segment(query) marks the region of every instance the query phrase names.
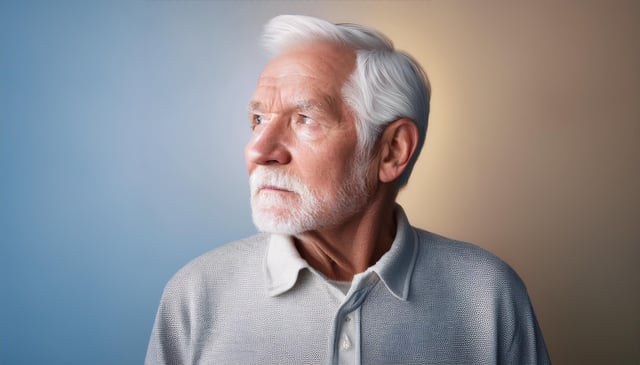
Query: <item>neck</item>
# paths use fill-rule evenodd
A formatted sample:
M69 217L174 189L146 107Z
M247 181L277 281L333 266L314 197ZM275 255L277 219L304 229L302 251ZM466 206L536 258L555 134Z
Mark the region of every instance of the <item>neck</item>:
M369 267L377 262L390 248L396 233L396 223L394 215L395 194L381 194L376 198L361 211L353 216L348 221L337 226L306 232L295 236L297 250L310 266L322 273L331 280L346 281L351 281L354 275L363 272Z

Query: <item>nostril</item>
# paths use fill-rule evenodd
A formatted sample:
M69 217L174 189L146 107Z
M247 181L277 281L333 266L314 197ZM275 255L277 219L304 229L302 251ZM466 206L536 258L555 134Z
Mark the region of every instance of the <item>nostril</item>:
M256 141L248 146L246 150L246 156L247 162L258 165L266 165L285 164L290 161L290 153L287 147L281 143L275 143L264 141Z
M246 148L246 157L248 162L257 165L264 165L287 164L291 159L287 133L280 128L280 125L275 123L269 123L261 126L261 130L254 135Z

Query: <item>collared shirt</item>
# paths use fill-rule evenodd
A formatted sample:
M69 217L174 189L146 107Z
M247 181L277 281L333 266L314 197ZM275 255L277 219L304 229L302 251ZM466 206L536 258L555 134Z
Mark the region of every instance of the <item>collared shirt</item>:
M218 248L198 258L179 271L165 288L148 348L146 364L462 364L522 364L549 363L547 352L524 285L510 267L491 254L474 245L451 240L410 226L402 209L397 206L397 233L390 250L364 272L355 276L346 294L312 268L300 257L291 238L287 236L262 234Z

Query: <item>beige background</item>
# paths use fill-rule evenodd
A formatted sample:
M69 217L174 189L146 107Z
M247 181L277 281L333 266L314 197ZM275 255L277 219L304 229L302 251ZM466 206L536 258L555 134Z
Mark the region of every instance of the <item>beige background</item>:
M365 22L383 31L401 48L411 52L426 68L433 86L432 111L427 143L409 185L399 199L414 224L442 234L480 244L510 263L526 281L554 364L640 364L640 299L639 293L640 182L640 1L433 1L391 1L306 3L299 10L335 21Z

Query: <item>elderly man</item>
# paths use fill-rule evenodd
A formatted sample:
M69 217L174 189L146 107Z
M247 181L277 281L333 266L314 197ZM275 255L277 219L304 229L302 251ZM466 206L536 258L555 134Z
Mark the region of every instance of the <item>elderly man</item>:
M265 28L264 42L273 57L262 73L249 106L252 136L246 148L246 160L250 178L253 219L261 234L217 248L186 265L166 285L147 352L147 364L324 364L529 364L550 362L524 284L506 264L482 249L412 227L395 199L399 190L406 182L425 139L429 106L429 85L421 68L411 57L394 49L391 41L372 29L352 24L332 24L323 20L299 16L282 16L272 19Z

